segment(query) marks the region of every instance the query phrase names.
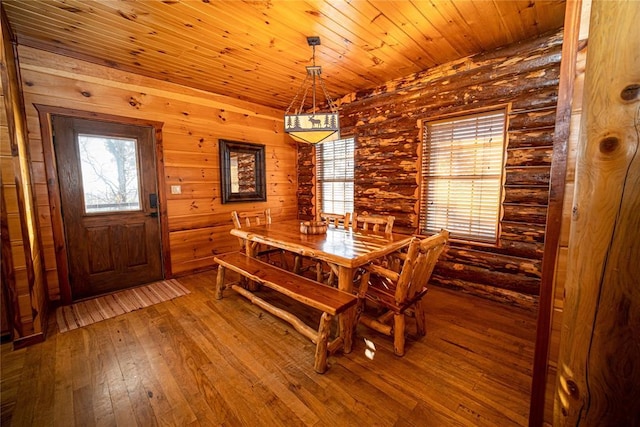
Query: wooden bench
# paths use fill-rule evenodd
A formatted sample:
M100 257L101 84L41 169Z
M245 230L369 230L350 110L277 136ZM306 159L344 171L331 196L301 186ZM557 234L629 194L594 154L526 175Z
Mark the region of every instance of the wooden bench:
M224 288L229 287L255 304L272 314L288 322L299 332L316 344L314 368L317 373L324 373L327 368L327 354L332 353L343 344L342 337L338 336L329 343L331 321L333 317L356 305L357 301L356 296L322 284L266 263L239 252L233 252L217 256L213 259L219 264L216 287L216 299L222 299ZM273 305L237 284L225 285L225 269L234 271L247 278L322 312L318 330L314 330L293 314Z

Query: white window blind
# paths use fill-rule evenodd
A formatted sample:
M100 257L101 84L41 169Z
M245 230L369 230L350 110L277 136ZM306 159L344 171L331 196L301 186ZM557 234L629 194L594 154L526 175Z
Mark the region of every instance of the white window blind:
M323 212L342 214L353 211L354 191L354 156L355 142L353 137L334 141L319 143L316 147L316 163L319 205Z
M428 123L424 127L422 166L422 186L420 220L420 229L427 233L434 233L444 228L450 231L453 238L493 243L497 243L502 185L502 176L505 146L505 109Z

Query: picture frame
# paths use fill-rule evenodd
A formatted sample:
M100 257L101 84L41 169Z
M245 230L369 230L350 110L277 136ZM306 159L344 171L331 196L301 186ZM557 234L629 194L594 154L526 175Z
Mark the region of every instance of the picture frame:
M220 172L222 203L266 201L265 145L247 142L219 139Z

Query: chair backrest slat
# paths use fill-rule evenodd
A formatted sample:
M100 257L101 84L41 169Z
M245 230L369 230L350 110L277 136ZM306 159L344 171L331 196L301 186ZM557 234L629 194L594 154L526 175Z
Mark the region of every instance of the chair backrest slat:
M330 225L337 227L341 226L345 228L350 228L351 218L351 213L349 212L342 214L336 214L332 213L320 212L319 216L321 220L325 221Z
M354 212L352 216L352 226L354 230L359 228L366 230L380 231L380 226L384 226L384 233L392 233L395 217L390 215L386 216L375 215L371 215L364 211L361 215Z
M443 229L440 233L424 239L414 238L410 244L400 275L396 289L395 297L396 303L401 304L413 298L417 292L421 291L429 280L437 262L449 239L449 232Z
M232 211L231 214L235 229L241 229L244 227L249 227L257 225L266 224L271 224L272 222L270 208L268 208L263 211L248 212L244 212ZM240 245L244 245L244 240L239 238Z

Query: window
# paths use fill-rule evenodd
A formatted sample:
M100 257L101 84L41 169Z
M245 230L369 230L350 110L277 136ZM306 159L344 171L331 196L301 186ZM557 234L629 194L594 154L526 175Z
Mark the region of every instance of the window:
M434 233L444 228L450 231L453 238L497 244L502 184L503 161L505 148L505 109L426 123L424 127L422 161L422 187L420 217L420 229L427 233Z
M355 145L354 138L347 138L334 141L319 143L316 147L317 176L319 205L321 211L331 213L343 214L347 212L353 212L354 190L354 153Z
M84 194L85 212L89 213L140 210L139 180L137 165L137 141L133 139L94 135L79 134L77 139L80 155L81 165L82 183Z

